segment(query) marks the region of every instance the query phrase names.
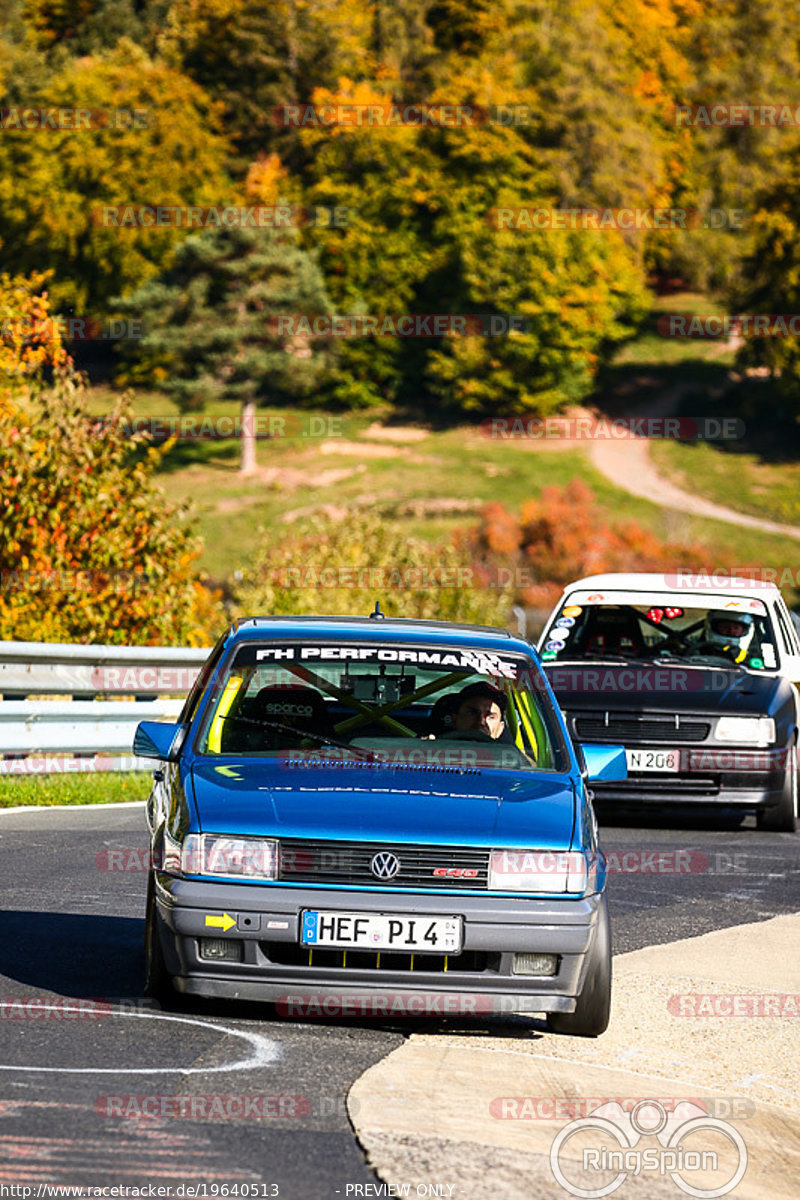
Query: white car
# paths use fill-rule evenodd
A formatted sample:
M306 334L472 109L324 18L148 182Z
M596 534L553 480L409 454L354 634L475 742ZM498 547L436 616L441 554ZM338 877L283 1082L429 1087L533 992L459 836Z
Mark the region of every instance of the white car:
M629 776L625 782L596 785L596 798L644 805L681 803L734 805L755 810L758 827L794 831L798 814L798 728L800 724L800 638L784 601L775 584L741 578L719 578L681 570L665 574L625 573L590 576L568 585L547 621L538 648L574 740L625 745Z

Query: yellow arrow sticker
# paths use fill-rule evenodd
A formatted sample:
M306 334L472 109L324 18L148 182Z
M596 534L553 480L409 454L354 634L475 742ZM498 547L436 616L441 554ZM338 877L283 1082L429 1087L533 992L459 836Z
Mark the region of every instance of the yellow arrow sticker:
M208 927L215 927L220 928L224 931L227 931L236 925L236 919L226 913L220 915L205 915L205 925Z

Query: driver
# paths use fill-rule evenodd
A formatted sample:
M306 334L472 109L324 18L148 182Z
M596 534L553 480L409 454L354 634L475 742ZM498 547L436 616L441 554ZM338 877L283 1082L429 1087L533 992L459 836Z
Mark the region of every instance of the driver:
M755 621L750 613L733 613L723 610L712 610L706 615L703 635L699 649L707 648L711 651L725 654L738 663L745 661L751 643L755 634Z
M476 682L464 688L457 696L452 728L456 731L464 732L473 731L480 732L495 740L499 739L505 731L505 714L507 703L506 695L487 682Z

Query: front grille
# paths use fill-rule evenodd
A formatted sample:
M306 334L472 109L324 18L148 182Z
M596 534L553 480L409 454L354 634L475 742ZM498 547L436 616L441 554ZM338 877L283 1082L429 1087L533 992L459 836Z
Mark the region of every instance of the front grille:
M607 714L594 714L590 716L575 716L576 734L579 740L591 742L619 742L625 745L632 745L656 743L696 743L704 741L708 737L711 727L710 722L671 717L624 717Z
M403 954L371 951L311 948L282 942L262 942L259 947L272 964L315 969L342 969L348 971L364 970L438 973L478 974L488 970L490 957L495 960L495 972L499 965L499 954L490 956L487 952L467 951L457 955Z
M488 886L489 851L481 848L335 841L320 841L300 839L281 839L279 879L288 882L297 882L365 886L373 888L395 887L487 890ZM393 853L400 862L400 870L392 879L382 880L373 875L370 865L375 854ZM434 870L448 870L449 875L434 875Z
M720 783L718 778L672 773L661 775L653 773L642 773L623 781L609 783L593 782L591 786L597 800L601 800L608 796L620 797L629 795L634 799L644 794L664 796L665 802L671 798L678 800L682 797L691 796L717 796L720 791Z

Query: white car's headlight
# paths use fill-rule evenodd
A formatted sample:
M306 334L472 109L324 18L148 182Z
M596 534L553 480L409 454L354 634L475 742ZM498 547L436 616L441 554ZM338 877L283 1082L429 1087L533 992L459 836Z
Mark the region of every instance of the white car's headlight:
M214 834L190 834L182 841L181 870L184 875L202 875L253 880L274 880L277 874L278 844L274 839L252 838Z
M723 716L718 719L715 732L716 740L763 747L770 745L775 742L776 735L774 719L762 717L747 717Z
M587 888L589 877L589 864L586 854L576 851L551 851L520 849L492 850L488 885L490 890L559 893L583 893Z

